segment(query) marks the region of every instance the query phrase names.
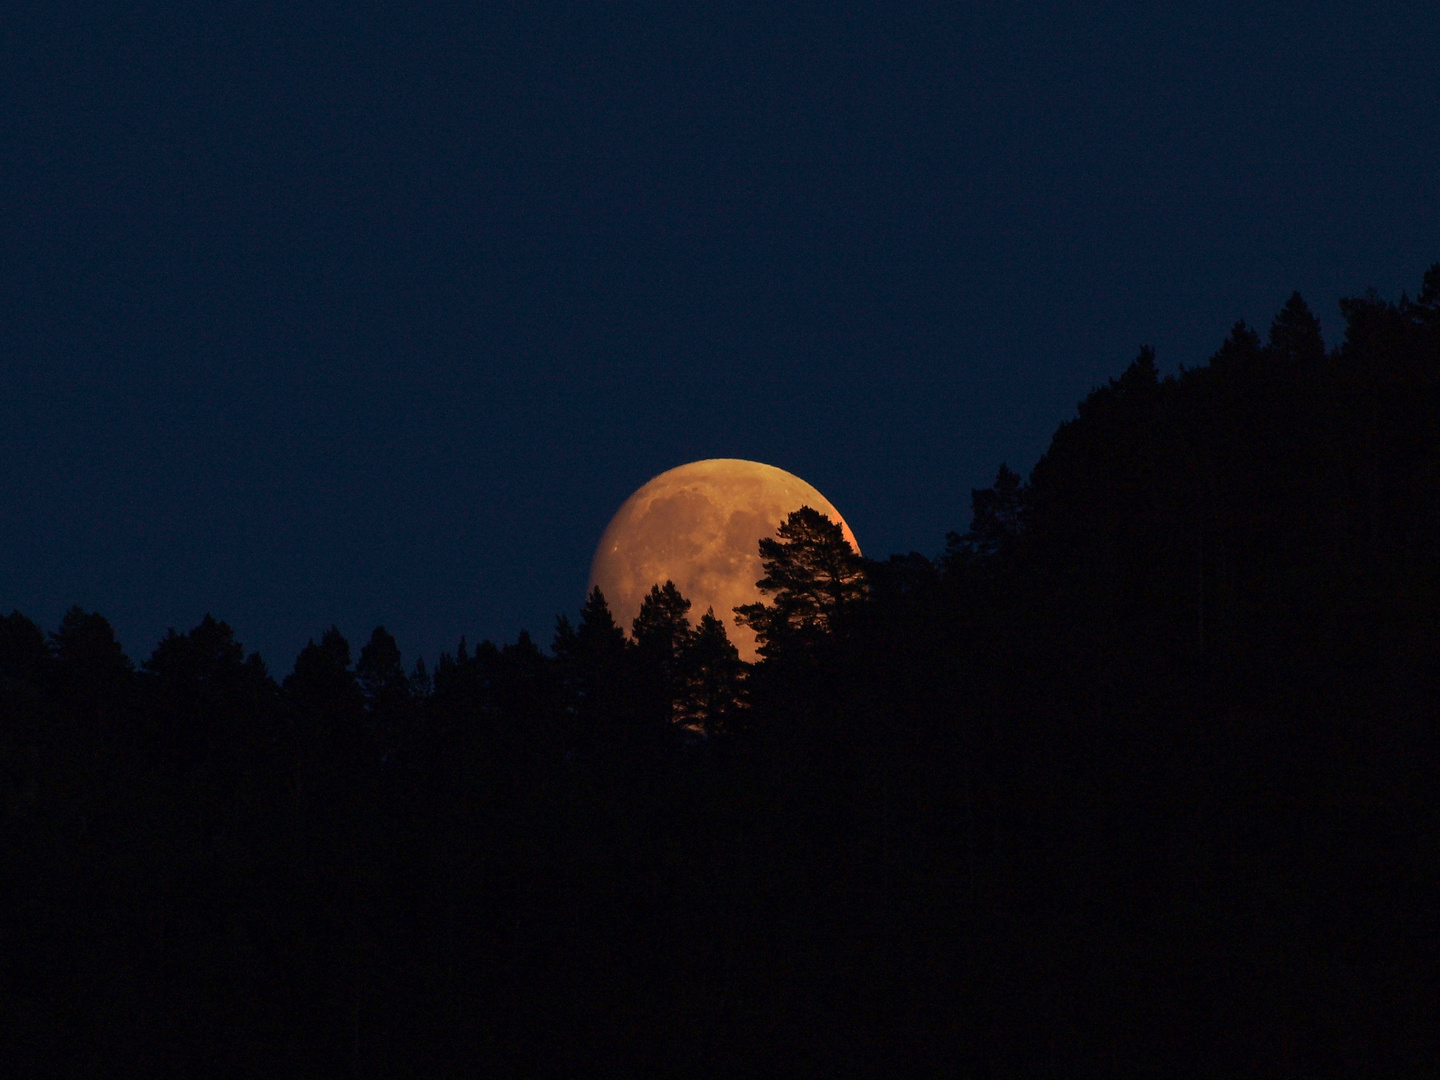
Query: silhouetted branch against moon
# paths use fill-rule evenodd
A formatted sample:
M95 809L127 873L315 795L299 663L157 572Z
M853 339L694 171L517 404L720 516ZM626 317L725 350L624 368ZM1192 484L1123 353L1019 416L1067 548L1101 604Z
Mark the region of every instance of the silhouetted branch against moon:
M806 481L772 465L739 459L706 459L677 467L652 478L621 505L603 534L593 559L588 588L601 587L619 624L629 626L651 586L671 579L698 612L711 606L725 624L744 661L756 659L755 631L734 622L733 608L763 599L755 583L765 576L759 552L760 539L776 537L778 526L797 508L808 505L838 523L857 554L861 552L852 530L831 502Z

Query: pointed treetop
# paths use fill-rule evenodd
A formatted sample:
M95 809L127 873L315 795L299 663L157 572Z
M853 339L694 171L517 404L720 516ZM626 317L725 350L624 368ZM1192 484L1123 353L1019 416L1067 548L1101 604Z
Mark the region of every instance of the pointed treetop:
M1235 323L1226 339L1211 361L1211 368L1219 371L1250 369L1260 354L1261 344L1259 335L1242 320Z
M709 607L699 620L691 639L691 648L695 657L703 663L712 663L718 660L742 666L737 648L729 639L724 623L714 615L713 607Z
M98 613L88 613L78 606L72 606L63 618L58 630L50 634L52 654L61 665L92 672L127 673L133 670L133 665L125 654L108 620Z
M1440 263L1436 263L1427 270L1423 278L1422 287L1418 300L1419 305L1429 307L1440 308Z
M1296 363L1312 363L1323 359L1325 351L1319 321L1306 304L1300 293L1295 291L1272 323L1269 336L1269 347L1281 359Z
M389 697L403 698L409 694L409 681L404 669L402 655L394 638L383 626L377 626L372 633L370 640L362 649L356 665L357 677L368 698Z
M1025 527L1026 494L1019 475L1002 462L992 489L972 489L972 522L969 532L963 537L956 538L955 547L965 549L977 555L990 556L1013 548Z
M1152 346L1142 345L1136 358L1115 383L1122 392L1149 389L1158 385L1158 373L1155 350Z
M155 649L150 659L141 664L145 669L163 678L190 679L204 681L231 674L245 662L243 646L235 639L233 631L226 623L217 621L207 612L200 624L186 634L178 634L172 627Z
M672 580L668 580L662 585L654 585L641 604L639 612L632 624L632 631L637 644L642 648L661 651L667 654L673 653L684 641L691 631L687 615L692 603L683 596Z
M738 623L755 628L762 654L771 655L772 646L795 630L827 632L833 630L849 609L864 596L866 588L862 561L845 538L841 526L806 505L791 513L777 530L777 537L761 539L758 546L766 576L756 583L761 592L774 598L773 604L755 603L734 608Z
M590 592L580 611L580 624L576 632L579 644L585 648L602 650L623 649L626 643L623 629L616 623L600 588L596 586Z
M29 681L37 680L50 659L43 632L40 627L17 610L13 610L9 617L0 617L0 681L7 677Z

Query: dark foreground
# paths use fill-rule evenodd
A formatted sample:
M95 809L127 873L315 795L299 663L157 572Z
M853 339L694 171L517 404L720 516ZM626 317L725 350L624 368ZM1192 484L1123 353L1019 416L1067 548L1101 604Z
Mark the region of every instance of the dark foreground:
M1437 1074L1432 980L1439 965L1440 795L1440 267L1414 302L1348 301L1346 344L1328 354L1298 297L1277 319L1267 342L1238 327L1207 368L1160 380L1148 352L1084 403L1026 483L1004 469L944 556L859 563L830 545L824 522L797 515L767 555L770 604L750 614L768 648L763 664L738 668L721 632L660 589L630 645L596 596L544 653L528 639L447 655L434 672L407 672L389 635L377 629L355 662L338 631L304 651L281 686L214 620L167 638L136 671L101 617L75 610L49 638L18 613L0 622L0 1035L12 1075L591 1075L608 1065L677 1075L834 1074L1276 1076ZM687 740L674 717L710 732Z

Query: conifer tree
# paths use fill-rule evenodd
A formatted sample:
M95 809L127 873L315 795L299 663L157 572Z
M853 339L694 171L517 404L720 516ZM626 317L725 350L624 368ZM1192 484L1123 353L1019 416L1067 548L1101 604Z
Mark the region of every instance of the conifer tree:
M969 551L981 557L1011 552L1018 543L1024 525L1025 507L1025 492L1019 475L1002 462L992 489L972 489L972 523L968 533L962 542Z
M574 734L579 742L592 746L621 738L628 704L624 690L629 666L629 645L621 627L617 625L601 589L594 587L581 608L579 625L572 628L566 618L558 619L553 648L568 712L577 728Z
M10 616L0 617L0 701L6 693L17 693L23 688L33 692L40 688L51 661L44 634L40 627L15 609Z
M866 593L862 562L846 539L840 525L806 505L788 515L777 531L777 538L764 538L758 543L765 575L757 584L761 592L774 598L772 603L758 602L734 608L738 623L754 628L762 656L769 657L793 642L810 641L834 631Z
M676 710L677 722L700 727L709 736L733 731L742 706L743 677L746 665L741 661L736 647L729 639L723 624L715 615L712 608L708 608L687 641L680 657L681 692Z
M372 633L370 640L362 649L356 665L356 676L366 703L370 735L376 742L376 750L383 759L391 759L399 748L412 700L411 683L405 672L402 655L394 637L382 626L377 626Z
M687 614L691 606L671 580L662 585L654 585L642 601L640 609L632 624L641 695L644 699L642 708L651 721L664 725L675 719L676 702L682 690L679 660L692 634Z
M293 672L283 681L283 687L293 702L302 712L316 719L348 728L358 721L363 705L363 698L352 667L349 643L337 628L333 626L323 635L319 645L312 638L297 657Z
M1269 335L1269 348L1279 358L1293 363L1314 364L1324 359L1325 353L1319 322L1297 290L1291 296L1272 324Z
M387 632L384 626L376 626L368 643L362 648L356 667L356 678L372 710L377 703L390 699L403 700L409 696L409 683L403 667L402 656L394 637Z
M76 605L66 613L58 630L50 635L54 667L62 700L74 708L82 720L107 723L127 699L133 686L134 666L124 652L109 622L100 614L86 612Z

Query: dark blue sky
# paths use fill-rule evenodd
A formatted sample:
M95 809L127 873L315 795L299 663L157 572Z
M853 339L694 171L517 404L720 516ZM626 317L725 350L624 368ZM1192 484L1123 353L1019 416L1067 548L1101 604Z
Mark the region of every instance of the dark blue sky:
M335 621L357 644L382 621L411 658L485 636L511 641L523 625L548 642L555 613L578 608L595 540L620 501L653 474L697 457L738 456L773 463L812 481L846 514L868 554L938 550L1003 459L1027 472L1079 398L1153 342L1163 368L1203 363L1237 317L1265 327L1293 288L1307 295L1333 343L1341 294L1412 291L1440 250L1440 26L1415 6L1205 4L1179 13L1170 5L887 4L730 6L350 3L65 5L7 4L0 70L0 598L51 628L72 602L106 613L138 660L170 625L185 630L211 610L283 675L302 643Z

